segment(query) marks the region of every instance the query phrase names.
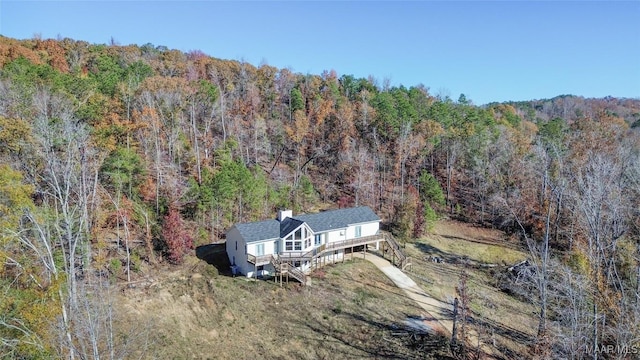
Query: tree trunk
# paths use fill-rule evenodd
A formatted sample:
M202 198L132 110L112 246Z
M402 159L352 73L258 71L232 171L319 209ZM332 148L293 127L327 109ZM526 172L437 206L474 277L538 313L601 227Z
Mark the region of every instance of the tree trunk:
M199 145L199 132L196 125L194 105L192 103L191 108L191 123L193 135L194 149L196 160L197 179L199 186L202 183L201 164Z

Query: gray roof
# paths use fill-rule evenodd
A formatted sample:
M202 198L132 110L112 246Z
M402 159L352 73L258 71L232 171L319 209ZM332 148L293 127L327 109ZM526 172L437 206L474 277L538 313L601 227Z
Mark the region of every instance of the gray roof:
M280 232L280 222L274 219L270 220L256 222L235 224L235 226L238 230L245 241L247 243L263 240L279 238Z
M256 222L235 224L235 226L247 243L283 237L298 227L304 222L316 233L337 229L342 229L355 224L380 221L380 219L369 207L364 206L360 207L324 211L313 214L306 214L294 216L291 218L287 218L281 223L275 219Z
M291 218L287 217L287 218L283 220L280 224L280 237L282 238L289 234L298 227L303 224L303 221L299 220L295 218Z
M350 225L362 223L380 221L380 219L369 207L363 206L362 207L348 208L325 211L319 213L294 216L294 217L307 223L314 232L322 232L336 229L345 228Z

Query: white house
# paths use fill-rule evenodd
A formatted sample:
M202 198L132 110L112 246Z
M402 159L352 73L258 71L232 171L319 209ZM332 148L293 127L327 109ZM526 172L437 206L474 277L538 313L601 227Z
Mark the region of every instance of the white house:
M287 262L301 271L308 271L311 261L334 261L342 258L346 248L374 242L376 246L385 239L379 236L380 218L367 206L333 210L311 214L293 215L291 210L280 210L276 219L247 223L236 224L226 232L226 248L229 259L235 270L251 278L261 272L274 273L278 270L274 266L278 262Z

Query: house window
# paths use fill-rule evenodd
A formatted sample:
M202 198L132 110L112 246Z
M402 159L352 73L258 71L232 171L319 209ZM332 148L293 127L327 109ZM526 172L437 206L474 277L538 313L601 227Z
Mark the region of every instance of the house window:
M302 241L286 241L285 244L285 250L287 251L291 251L295 250L298 251L302 250Z
M279 243L278 241L274 241L274 252L275 254L279 254L280 252L280 248Z
M356 226L355 229L355 236L356 238L361 237L361 226Z
M307 248L311 246L311 238L307 238L306 240L305 238L305 248Z
M300 227L295 233L294 238L295 240L299 240L302 239L302 230Z
M256 247L256 254L257 256L261 256L264 255L264 244L257 244Z
M321 245L322 241L322 234L316 234L315 237L314 241L314 245L317 246Z
M235 249L237 252L238 246L237 241L235 241Z

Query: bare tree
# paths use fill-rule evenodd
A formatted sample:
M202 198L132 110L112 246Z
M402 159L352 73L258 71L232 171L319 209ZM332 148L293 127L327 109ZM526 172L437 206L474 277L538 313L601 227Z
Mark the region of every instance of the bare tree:
M626 208L623 182L624 154L607 154L600 152L593 152L587 158L587 162L575 171L573 200L578 210L578 223L586 239L586 248L582 250L588 258L591 276L592 324L591 346L594 350L594 359L598 357L595 350L605 336L604 331L617 321L616 317L621 303L614 300L625 295L624 286L616 261L618 257L618 243L627 230L627 224L624 218Z
M216 68L212 68L209 74L211 81L217 86L219 94L218 99L218 105L220 116L221 126L223 137L223 142L226 142L227 136L227 127L226 120L225 116L227 111L227 100L229 96L229 92L227 88L227 82L223 75Z
M148 340L151 328L151 323L131 324L116 306L116 294L117 290L115 285L110 284L108 280L100 277L92 277L82 282L78 289L80 295L76 308L70 315L72 327L72 342L68 344L69 349L73 349L83 359L92 359L96 360L103 359L115 360L132 358L135 353L144 354L149 344ZM67 354L64 351L60 356L65 358Z
M347 163L350 163L353 171L350 185L353 189L355 194L355 206L358 206L363 203L371 205L375 200L375 164L371 154L362 144L355 152L350 151L343 155Z
M126 358L125 345L117 340L127 338L115 336L117 332L114 321L113 288L91 270L89 232L90 227L89 206L93 202L95 192L90 186L96 186L97 170L99 166L95 151L91 145L87 128L74 117L71 106L64 98L43 90L33 99L37 114L34 125L34 137L38 145L43 169L38 180L42 183L43 213L38 215L27 214L33 229L32 236L20 236L21 244L30 251L41 264L52 282L66 280L58 289L61 318L58 327L59 338L58 355L62 358L98 359L102 358L117 359ZM59 270L58 250L62 253L62 266L64 274ZM126 234L128 230L128 219L123 219Z
M584 358L591 348L589 345L589 338L592 331L592 323L590 315L591 310L588 299L590 295L589 284L590 282L587 276L576 272L568 266L562 266L557 269L558 276L552 284L557 303L554 307L554 311L557 315L555 321L556 325L555 334L556 339L555 343L558 347L559 354L557 354L559 358L564 357L571 359L580 359Z
M567 183L564 177L563 160L559 153L552 147L548 147L538 142L534 149L534 156L529 166L533 168L541 184L540 189L541 206L535 215L533 221L543 224L541 234L532 234L527 230L527 226L516 212L514 204L510 204L505 201L505 207L509 209L514 220L518 224L529 250L531 271L527 271L525 275L526 279L532 286L536 294L534 302L538 307L538 327L534 352L543 358L550 358L551 344L548 322L549 315L551 278L553 274L550 242L552 229L552 219L557 216L566 193ZM521 202L518 198L513 201Z
M454 138L447 138L442 142L446 144L446 155L446 201L449 208L450 213L453 213L454 208L452 200L453 196L452 191L452 181L454 174L454 167L462 150L462 146L458 140Z
M88 129L75 119L69 104L63 98L41 90L37 95L34 101L38 112L34 127L34 135L40 146L44 168L40 179L44 184L44 193L47 206L51 214L56 245L60 246L64 256L64 265L70 292L70 299L73 304L77 298L77 281L86 265L86 258L89 254L88 229L89 229L88 204L92 195L87 184L91 183L90 159L87 155L92 153Z

